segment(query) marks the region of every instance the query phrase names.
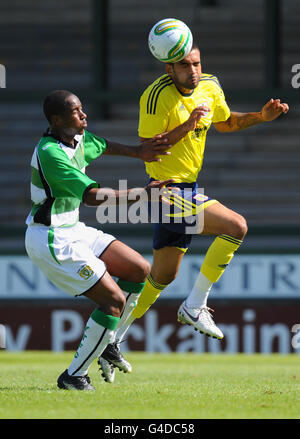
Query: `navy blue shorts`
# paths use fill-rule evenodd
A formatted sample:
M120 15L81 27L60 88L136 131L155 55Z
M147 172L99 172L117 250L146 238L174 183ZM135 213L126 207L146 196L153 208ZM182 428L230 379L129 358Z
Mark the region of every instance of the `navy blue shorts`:
M159 202L159 213L158 222L154 224L153 243L153 248L157 250L167 246L174 246L186 251L188 248L191 242L193 234L198 234L196 231L196 222L199 218L195 213L203 210L204 204L212 200L212 199L199 192L197 183L173 183L168 185L177 187L182 190L178 193L173 205L169 206L164 203ZM148 204L149 214L151 211L151 203Z

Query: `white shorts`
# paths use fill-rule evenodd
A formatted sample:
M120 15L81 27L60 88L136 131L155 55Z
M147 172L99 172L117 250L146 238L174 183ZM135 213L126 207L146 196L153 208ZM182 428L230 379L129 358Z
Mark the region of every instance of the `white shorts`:
M52 283L62 290L76 296L85 292L95 285L104 274L106 270L104 262L99 258L104 251L116 238L113 236L91 227L87 227L84 223L78 222L75 226L63 228L51 228L39 225L33 225L28 227L26 232L25 243L26 250L31 260L36 264Z

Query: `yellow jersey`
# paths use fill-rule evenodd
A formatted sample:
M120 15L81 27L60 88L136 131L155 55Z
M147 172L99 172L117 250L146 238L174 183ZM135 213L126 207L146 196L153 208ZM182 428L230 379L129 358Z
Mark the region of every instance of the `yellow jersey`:
M201 117L195 130L190 132L177 143L171 147L171 155L161 156L162 162L145 163L148 175L157 180L163 180L172 178L177 182L195 182L202 166L207 132L212 123L228 120L230 114L230 110L226 102L224 94L217 78L209 74L202 74L199 84L189 95L184 95L179 92L169 75L165 74L160 77L145 90L140 99L139 128L139 136L143 138L151 138L156 135L164 132L168 132L185 122L196 107L203 104L209 107L210 111L205 117Z

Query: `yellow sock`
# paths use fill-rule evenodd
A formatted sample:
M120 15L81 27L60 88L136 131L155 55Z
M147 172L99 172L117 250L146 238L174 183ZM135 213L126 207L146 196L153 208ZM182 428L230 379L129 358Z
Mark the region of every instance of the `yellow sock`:
M224 271L227 266L233 257L235 252L239 247L242 243L242 241L227 235L222 234L215 238L215 239L209 248L206 254L205 258L201 267L201 271L204 276L210 281L214 283L220 278Z
M150 274L147 279L144 287L142 293L141 293L136 306L131 315L132 319L141 318L155 301L156 301L163 289L167 287L167 285L163 285L158 283L154 281Z

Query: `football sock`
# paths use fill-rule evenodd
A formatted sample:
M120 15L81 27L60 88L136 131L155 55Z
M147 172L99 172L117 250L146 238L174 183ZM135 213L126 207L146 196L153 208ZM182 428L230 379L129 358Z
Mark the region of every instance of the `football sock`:
M235 251L239 248L242 243L242 241L227 235L222 234L222 235L217 236L209 248L205 256L203 263L201 267L201 272L209 281L213 283L217 282L230 262L234 255Z
M155 301L156 301L163 289L167 287L167 285L163 285L155 282L150 273L147 279L142 293L138 301L137 305L132 314L132 317L137 318L141 318Z
M241 245L242 241L227 235L218 235L209 248L204 259L200 272L196 280L192 290L185 302L188 307L195 308L205 307L207 304L207 299L214 282L218 281L233 257L235 252L239 247Z
M135 319L131 314L122 325L120 325L116 332L115 338L114 341L118 343L120 343L123 339L129 328Z
M82 339L70 365L68 369L68 374L75 376L83 376L87 374L89 367L93 360L99 356L111 340L113 336L120 319L111 315L108 315L96 308L91 315L86 325Z
M136 306L132 313L130 314L125 323L118 325L118 331L117 329L115 340L118 342L122 341L123 338L130 326L136 318L141 318L144 314L156 300L159 296L162 291L167 285L163 285L156 283L150 274L147 279L144 287L141 293Z
M210 281L200 272L197 278L193 288L186 300L185 300L187 307L194 308L198 308L205 307L207 304L207 299L213 283Z
M119 279L118 284L122 290L126 298L126 304L123 311L119 322L115 332L114 341L120 342L119 329L124 328L125 323L129 319L132 312L135 308L139 297L145 285L145 282L139 283L126 281ZM122 329L120 333L122 335ZM129 325L130 327L131 321Z

